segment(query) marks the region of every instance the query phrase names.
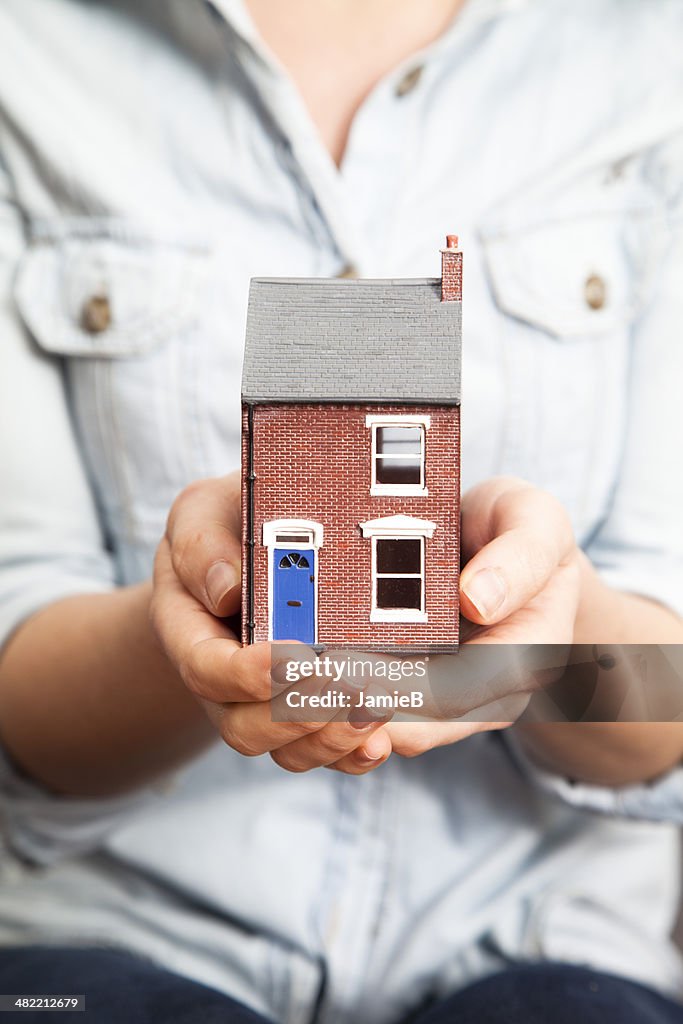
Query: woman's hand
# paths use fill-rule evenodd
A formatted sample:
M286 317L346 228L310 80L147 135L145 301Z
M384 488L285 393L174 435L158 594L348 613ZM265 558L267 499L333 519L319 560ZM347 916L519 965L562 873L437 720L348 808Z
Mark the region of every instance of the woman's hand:
M157 552L151 620L166 653L191 693L200 701L226 744L250 757L269 752L278 765L296 772L324 765L359 775L381 764L392 751L409 757L482 731L509 725L526 705L524 680L512 675L502 688L478 697L477 679L467 679L467 702L457 712L470 715L468 721L380 722L349 723L332 710L328 721L273 721L272 695L285 687L272 679L272 660L277 645L259 643L243 649L228 620L240 606L241 509L239 473L191 484L176 500L169 516L167 530ZM500 478L478 485L463 498L462 550L467 561L461 579L464 655L470 646L485 644L571 644L579 592L579 555L566 514L554 498L519 480ZM465 658L430 658L431 691L459 690ZM440 705L423 709L426 718L452 718Z
M488 663L483 652L471 652L473 645L494 644L519 645L558 645L568 651L573 639L580 591L580 562L584 557L576 546L568 516L556 498L518 479L497 477L476 486L464 496L462 506L462 551L465 564L461 577L462 649L458 657L444 656L429 659L428 701L420 714L442 721L392 722L384 727L396 753L412 757L436 746L453 743L477 732L506 727L524 710L533 683L523 671L477 679L477 668ZM467 714L466 722L443 721Z
M461 613L476 628L465 631L467 642L528 643L564 644L572 642L579 595L581 553L576 545L568 515L557 499L525 482L514 478L495 478L476 486L464 496L462 506L462 553L465 564L461 577Z
M433 705L423 708L424 722L359 722L357 728L332 710L328 721L274 721L273 705L286 685L271 678L272 657L278 645L258 644L243 649L228 622L240 605L240 490L238 474L193 484L175 501L157 556L151 610L155 632L188 690L200 701L225 742L244 755L270 754L279 765L294 772L322 766L362 775L386 760L392 751L409 757L482 731L507 727L517 719L537 683L525 670L496 672L497 645L509 646L550 645L569 654L572 643L596 643L595 622L605 643L625 643L637 632L650 642L680 643L681 621L666 609L631 595L620 594L603 585L587 559L576 547L566 513L554 498L518 479L494 479L474 487L463 499L461 603L463 644L459 656L430 658L427 694ZM544 765L573 777L615 785L652 777L680 759L681 740L673 729L664 737L659 725L605 725L564 726L525 726L520 738Z
M273 721L271 696L285 686L272 681L271 670L276 644L256 644L243 649L228 620L240 607L241 506L239 473L198 482L187 487L175 501L168 518L167 531L157 551L151 612L152 625L167 655L191 693L199 700L224 741L243 755L254 756L269 752L278 765L292 771L302 771L344 760L344 770L358 775L383 762L391 753L391 738L381 730L382 721L350 723L330 711L330 721Z

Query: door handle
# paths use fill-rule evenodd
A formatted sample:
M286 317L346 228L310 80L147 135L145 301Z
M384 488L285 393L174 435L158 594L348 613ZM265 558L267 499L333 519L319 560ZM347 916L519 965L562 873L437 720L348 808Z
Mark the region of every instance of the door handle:
M287 605L291 607L300 607L302 606L302 602L294 600L287 601Z

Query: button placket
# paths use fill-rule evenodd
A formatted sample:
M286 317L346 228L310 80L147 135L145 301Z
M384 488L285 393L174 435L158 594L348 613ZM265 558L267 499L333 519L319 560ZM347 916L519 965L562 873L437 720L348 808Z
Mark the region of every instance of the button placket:
M345 202L355 227L354 233L362 247L361 267L355 266L352 258L359 250L343 252L350 265L339 269L338 274L353 277L355 270L372 277L390 275L396 271L387 260L402 252L401 235L406 185L418 171L422 94L417 91L418 83L424 82L426 67L425 62L410 68L403 76L380 83L356 113L348 140L341 173Z

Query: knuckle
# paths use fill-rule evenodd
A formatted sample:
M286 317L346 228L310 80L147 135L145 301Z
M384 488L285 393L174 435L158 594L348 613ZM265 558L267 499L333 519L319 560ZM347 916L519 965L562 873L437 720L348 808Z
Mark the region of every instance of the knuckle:
M321 745L326 755L337 759L341 759L351 752L362 740L362 736L359 736L358 730L354 729L351 725L345 725L341 733L336 732L329 736L323 736L321 739Z
M166 537L171 544L174 540L178 522L183 517L187 504L195 498L199 491L201 485L199 481L193 481L185 487L177 494L172 503L169 510L166 523Z
M256 742L253 738L248 739L240 729L235 727L235 723L232 721L230 713L226 712L223 717L221 724L220 732L222 740L232 749L241 755L247 757L256 757L266 752L264 747Z
M502 475L491 478L480 485L483 489L490 489L493 498L492 509L494 517L503 516L511 503L516 504L521 500L525 500L537 490L533 485L519 477Z
M522 477L511 474L499 474L484 482L483 486L488 486L497 491L502 498L511 493L532 490L534 486L527 480Z
M400 754L407 758L414 758L426 752L427 751L429 744L422 740L417 738L412 738L402 743L400 749Z
M557 560L561 560L575 545L573 526L568 512L560 500L554 495L546 491L540 492L541 512L545 522L552 523L555 543Z
M524 554L520 553L519 575L523 581L526 576L530 587L534 592L538 591L545 583L554 566L550 554L535 546L531 546Z
M178 515L184 511L184 507L190 502L192 502L206 492L207 481L203 479L198 479L190 482L177 494L171 506L169 517L169 521L175 521Z
M270 676L252 666L245 664L244 657L245 648L241 648L231 657L229 669L229 677L225 683L229 684L232 698L252 703L258 703L271 698L272 694Z
M334 770L346 775L358 775L365 774L367 768L358 762L351 761L353 760L346 758L337 763L329 766Z
M191 482L183 488L175 498L170 508L167 518L165 536L173 549L188 543L189 539L186 534L192 535L197 531L187 530L185 523L195 517L197 504L203 506L212 481L207 479L199 479ZM190 511L194 506L194 513L190 513Z
M183 579L189 574L192 557L202 545L205 532L199 528L188 530L180 530L176 532L171 548L171 559L174 571L179 578Z
M324 723L317 721L311 721L305 720L299 721L297 720L292 723L296 725L297 730L303 737L315 735L322 729Z
M185 687L193 694L200 697L204 697L204 680L203 675L199 661L195 651L191 651L188 657L180 667L180 673Z

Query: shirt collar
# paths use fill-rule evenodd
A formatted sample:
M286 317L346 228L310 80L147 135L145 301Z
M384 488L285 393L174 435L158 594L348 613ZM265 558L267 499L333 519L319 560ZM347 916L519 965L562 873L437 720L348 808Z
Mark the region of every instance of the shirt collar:
M300 169L312 187L321 210L339 250L348 262L358 263L357 254L362 248L355 230L353 217L348 215L347 205L350 200L340 175L318 137L303 101L287 72L262 38L252 18L245 0L203 0L216 16L224 21L243 50L240 60L255 84L262 103L287 138ZM439 59L458 46L481 24L524 8L535 0L468 0L446 31L437 39L409 57L390 73L397 80L412 67Z
M235 32L252 45L259 43L259 36L247 6L244 0L206 0L208 6L213 8L218 14L222 16Z

